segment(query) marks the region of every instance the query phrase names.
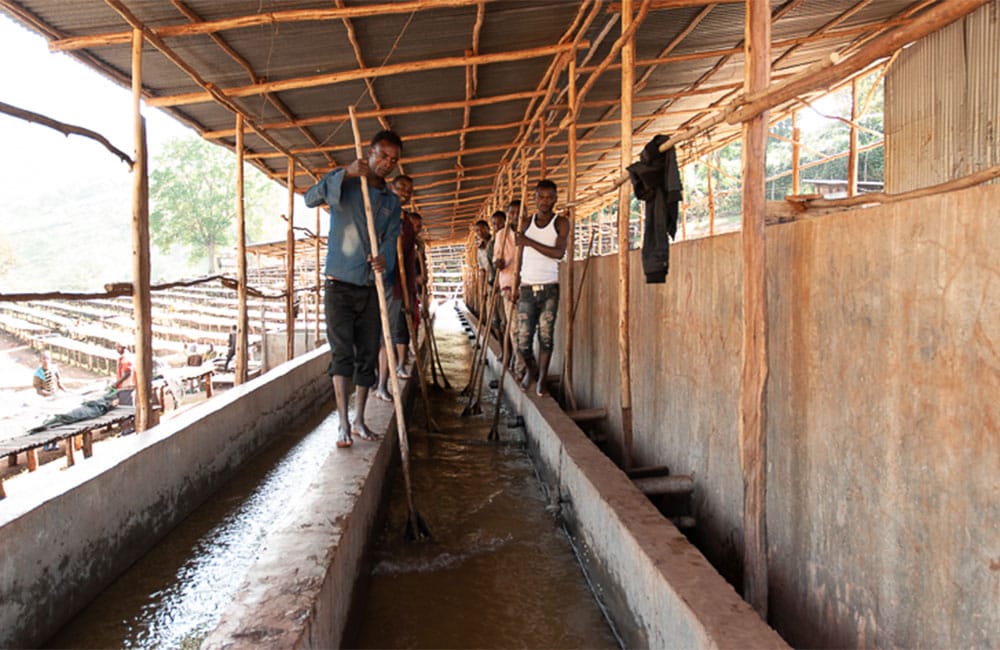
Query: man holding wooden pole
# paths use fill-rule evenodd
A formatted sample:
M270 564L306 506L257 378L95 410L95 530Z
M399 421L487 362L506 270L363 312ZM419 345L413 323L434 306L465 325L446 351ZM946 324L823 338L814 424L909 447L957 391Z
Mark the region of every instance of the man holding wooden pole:
M357 159L345 167L334 169L308 190L305 196L306 206L311 207L327 204L331 212L325 273L325 305L327 336L331 349L330 369L340 422L340 432L336 445L341 448L350 447L355 434L365 440L373 441L378 438L366 425L364 419L369 389L375 385L378 354L382 335L379 302L375 281L384 272L393 274L396 262L396 241L400 231L400 201L387 185L386 179L395 170L402 148L401 138L393 131L381 131L372 138L367 159ZM372 256L361 184L363 176L372 190L370 200L378 246L378 255ZM348 390L351 380L356 387L355 421L350 425L347 410Z
M554 210L557 199L557 185L550 180L544 179L538 182L535 191L536 211L523 233L515 231L515 244L523 249L518 308L518 349L528 368L522 382L522 388L528 389L537 371L536 394L540 396L546 394L544 385L553 347L555 324L559 299L559 276L558 265L565 253L569 232L569 223L566 217L557 215ZM536 329L538 333L539 345L538 363L534 360L533 347Z

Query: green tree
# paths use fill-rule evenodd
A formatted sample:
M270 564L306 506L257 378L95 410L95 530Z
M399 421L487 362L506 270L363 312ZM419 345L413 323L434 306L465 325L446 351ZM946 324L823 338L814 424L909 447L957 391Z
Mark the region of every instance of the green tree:
M165 252L177 244L188 249L191 263L208 258L208 273L215 273L217 248L232 245L236 239L236 165L233 153L198 138L186 138L169 141L154 163L150 178L150 217L151 239L156 246ZM245 166L244 195L248 237L254 238L259 231L264 207L277 187L255 168Z

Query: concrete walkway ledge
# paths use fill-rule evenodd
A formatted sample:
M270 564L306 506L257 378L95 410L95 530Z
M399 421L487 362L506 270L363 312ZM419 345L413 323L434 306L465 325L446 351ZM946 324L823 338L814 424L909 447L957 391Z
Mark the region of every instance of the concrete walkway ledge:
M398 444L394 406L376 399L371 395L366 410L366 424L383 437L376 444L356 438L351 448L341 450L334 446L338 425L336 412L330 414L319 427L329 428L331 453L302 496L267 537L260 553L216 627L201 644L202 649L239 648L336 648L341 644L354 591L372 530L383 499L387 471ZM404 405L409 403L414 382L401 380Z
M504 381L503 392L514 409L524 417L529 448L551 490L557 493L566 522L593 557L588 567L598 582L603 600L626 647L670 648L789 648L783 639L769 627L669 520L665 518L614 463L592 443L551 397L538 397L524 392L508 373ZM490 339L489 362L494 375L499 376L499 345Z
M0 647L32 647L40 645L239 471L244 463L294 423L318 412L331 399L332 389L326 370L330 359L327 346L301 356L143 433L103 441L93 456L64 471L46 472L42 469L11 484L8 497L0 505Z

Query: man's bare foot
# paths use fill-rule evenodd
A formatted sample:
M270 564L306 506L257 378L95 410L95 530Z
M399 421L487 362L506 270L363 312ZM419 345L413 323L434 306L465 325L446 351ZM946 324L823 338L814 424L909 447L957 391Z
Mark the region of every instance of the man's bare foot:
M396 371L397 377L401 379L410 379L410 374L401 366L397 366Z
M536 386L536 395L539 397L543 397L549 394L548 393L544 386L543 381L539 380Z
M371 442L377 441L381 438L376 434L367 428L365 424L356 422L352 427L351 430L352 435L356 435L362 439Z
M531 374L526 372L522 377L520 384L521 388L526 391L529 389L531 382Z
M392 402L393 400L392 396L386 389L380 388L375 391L375 397L383 401L388 402Z

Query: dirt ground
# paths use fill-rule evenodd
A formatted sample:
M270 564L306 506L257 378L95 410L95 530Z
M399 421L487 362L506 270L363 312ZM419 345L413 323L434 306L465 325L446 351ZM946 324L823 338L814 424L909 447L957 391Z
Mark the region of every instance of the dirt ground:
M101 391L112 378L68 365L57 364L67 393L60 393L58 401L47 401L35 395L32 385L32 374L39 364L38 352L13 338L0 333L0 439L22 435L25 429L46 413L62 412L78 405L81 400L92 398L82 394L91 391ZM27 460L25 454L19 454L16 466L10 466L6 458L0 458L0 479L5 481L27 471ZM179 409L172 409L163 415L163 419L169 419L206 399L203 393L186 395ZM39 465L55 461L65 462L65 442L55 451L37 451ZM122 434L118 427L94 434L95 454L99 453L96 443ZM81 450L76 456L77 462L82 460Z

